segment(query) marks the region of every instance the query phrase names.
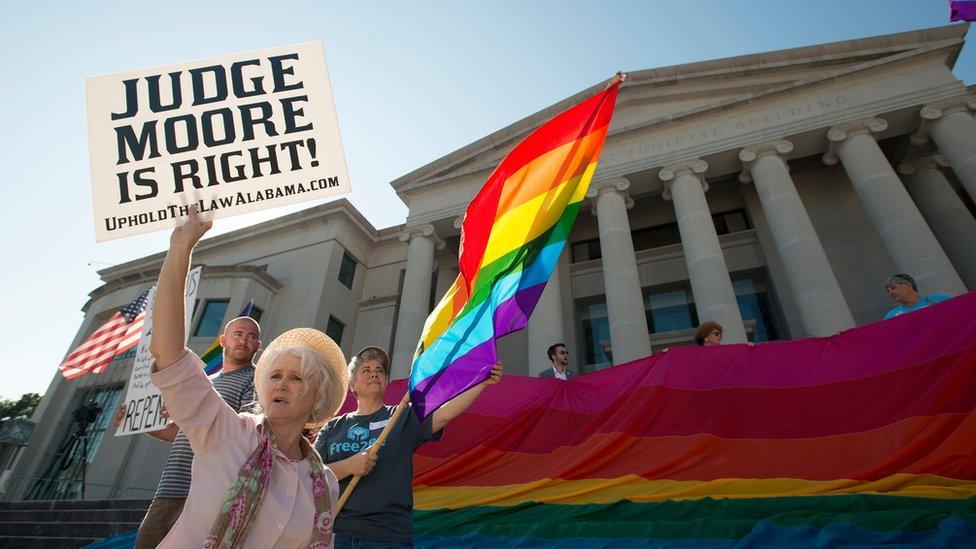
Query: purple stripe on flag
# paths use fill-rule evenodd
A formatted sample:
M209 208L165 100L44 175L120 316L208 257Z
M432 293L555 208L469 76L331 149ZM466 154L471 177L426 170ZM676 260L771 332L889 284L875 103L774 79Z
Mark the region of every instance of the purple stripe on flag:
M492 367L497 361L497 356L494 339L490 339L470 349L465 355L454 360L449 368L444 369L437 374L421 381L412 393L411 401L418 416L423 418L428 415L427 409L435 410L450 399L487 379Z
M494 316L494 326L496 338L524 328L545 287L545 282L534 286L518 290L514 297L503 302L496 308Z
M443 369L437 374L421 381L412 393L412 402L419 417L427 417L427 409L434 410L455 396L473 387L487 378L493 365L497 362L497 353L494 337L475 346L462 356L453 360L448 368ZM545 287L545 282L520 290L511 298L502 302L496 309L493 318L496 338L524 328Z

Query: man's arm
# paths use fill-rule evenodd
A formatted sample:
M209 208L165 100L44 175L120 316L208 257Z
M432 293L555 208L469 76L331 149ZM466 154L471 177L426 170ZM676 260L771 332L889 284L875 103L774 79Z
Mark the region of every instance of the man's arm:
M442 429L453 419L465 411L488 386L496 384L501 380L503 373L503 368L501 364L497 364L492 368L490 378L466 391L443 405L433 413L432 422L432 432L436 433Z
M212 225L210 221L203 221L200 217L196 205L190 205L188 219L184 224L174 229L170 239L170 247L164 260L158 281L155 301L153 309L153 332L150 344L150 350L156 360L155 370L162 370L174 364L185 354L184 299L185 282L187 277L192 249Z
M170 422L162 429L146 433L148 435L162 441L169 443L173 443L179 431L179 427L174 423Z

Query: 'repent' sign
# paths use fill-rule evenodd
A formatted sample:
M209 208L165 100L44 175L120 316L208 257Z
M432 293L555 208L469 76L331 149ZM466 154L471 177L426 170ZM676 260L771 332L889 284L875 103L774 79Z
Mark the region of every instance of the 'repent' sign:
M316 42L92 78L86 82L92 191L96 241L102 241L174 227L193 202L217 218L350 192L350 188L322 43Z

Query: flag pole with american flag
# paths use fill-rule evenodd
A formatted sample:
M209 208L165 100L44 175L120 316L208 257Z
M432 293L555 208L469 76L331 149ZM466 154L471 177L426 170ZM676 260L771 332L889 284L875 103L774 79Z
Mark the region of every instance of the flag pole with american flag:
M66 357L59 368L65 378L71 380L91 373L102 374L114 357L136 346L141 337L149 289L136 299L123 307Z

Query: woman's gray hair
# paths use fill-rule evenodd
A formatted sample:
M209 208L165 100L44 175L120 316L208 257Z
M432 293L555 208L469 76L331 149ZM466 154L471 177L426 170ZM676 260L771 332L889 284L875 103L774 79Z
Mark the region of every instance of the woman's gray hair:
M354 383L359 367L366 362L375 360L379 362L387 378L389 378L389 366L387 362L388 356L380 349L376 347L367 347L354 356L348 365L348 375L350 384Z
M894 284L907 284L911 286L914 291L918 292L918 287L916 282L910 275L902 273L898 273L888 277L885 282L884 287L886 288Z
M346 387L342 380L335 380L326 362L304 345L292 345L273 348L263 354L257 364L254 381L256 399L263 393L262 389L270 380L271 370L270 366L280 357L290 355L300 359L300 375L305 382L304 389L300 396L304 396L308 390L316 390L316 400L305 428L318 429L332 418L341 406L346 396ZM263 406L259 401L255 407L255 413L263 413Z

